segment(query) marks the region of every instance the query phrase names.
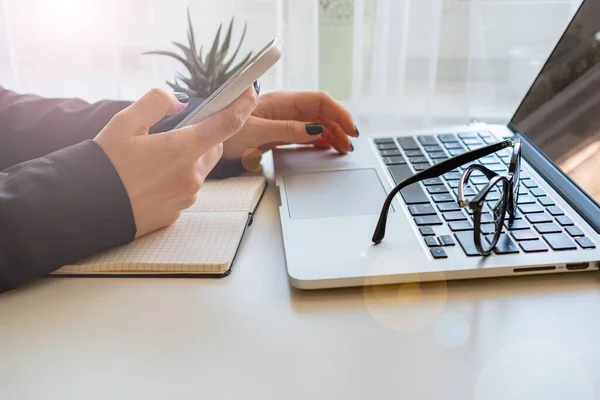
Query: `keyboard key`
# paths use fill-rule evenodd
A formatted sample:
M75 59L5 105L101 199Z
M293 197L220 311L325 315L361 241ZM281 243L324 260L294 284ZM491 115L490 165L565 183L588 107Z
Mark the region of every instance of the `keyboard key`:
M468 187L463 190L463 194L467 197L473 197L477 194L476 193L471 187ZM493 200L494 195L492 198L488 197L486 197L486 200ZM454 191L457 196L458 194L458 189L455 189ZM492 195L491 192L490 195Z
M530 188L530 191L533 196L537 197L541 197L546 196L546 192L541 189L536 187L534 188ZM525 182L527 182L526 180Z
M427 158L423 157L412 157L408 159L410 160L409 161L414 164L425 163L429 163L429 161Z
M491 213L485 213L481 215L481 223L490 223L494 222L494 218Z
M565 216L558 216L557 218L556 216L556 221L562 226L571 226L575 224L573 222L569 217Z
M487 168L494 172L501 173L505 173L507 170L506 166L503 164L500 164L496 165L491 165L487 166Z
M544 206L551 206L555 205L555 204L552 199L548 198L550 197L544 196L546 197L542 197L538 198L538 201Z
M407 157L422 157L425 155L419 150L405 150L405 153Z
M522 181L519 183L527 188L537 188L537 184L532 180L524 180L526 181Z
M402 155L400 151L396 149L397 150L381 150L380 153L382 157L398 156Z
M448 159L447 155L442 151L437 151L429 153L429 155L433 160L438 159L442 160L444 159Z
M442 246L455 246L455 242L451 235L444 235L439 237L439 240Z
M531 179L531 175L527 174L529 173L521 172L520 175L520 180L523 181Z
M543 235L544 240L548 243L553 250L561 251L562 250L574 250L577 248L569 237L563 233L557 233L551 234Z
M462 232L457 232L454 234L460 246L463 250L467 256L481 256L481 255L476 248L474 242L474 236L472 231L466 231Z
M542 207L540 205L536 204L523 204L518 206L519 210L524 214L535 213L540 213L544 211Z
M564 212L557 206L550 206L545 209L553 216L560 216L564 215Z
M565 228L565 229L570 236L575 237L579 237L584 236L584 232L578 227L574 226L569 226Z
M419 183L414 184L410 185L400 191L403 198L407 205L416 204L420 204L424 203L427 204L430 202L424 191ZM413 175L408 165L395 165L389 167L390 172L394 180L397 184L408 178Z
M486 195L485 200L487 202L491 202L495 204L493 204L494 206L501 197L499 192L497 191L491 191ZM464 192L466 196L474 196L475 192L471 190L471 193L468 193L469 189L468 189L464 191Z
M434 186L429 186L426 188L429 194L439 194L448 193L448 189L443 185L438 185Z
M464 144L469 145L482 145L485 143L478 137L476 138L466 138L462 140Z
M451 189L457 189L459 185L459 181L453 180L449 181L447 181L448 185Z
M436 152L443 152L442 148L438 145L437 144L435 145L425 145L424 147L425 151L429 153Z
M422 236L434 236L435 234L433 227L429 226L422 226L418 228Z
M509 212L507 211L505 219L508 221L511 220L516 220L523 219L524 217L524 215L517 210L514 214L514 215L511 216Z
M492 234L496 232L496 225L493 223L483 223L485 224L481 224L481 232L486 235L488 234Z
M494 250L495 254L511 254L520 252L518 247L512 239L506 234L502 234L499 239Z
M546 245L540 240L532 240L530 241L524 241L519 243L519 246L527 253L541 252L545 252L549 250L548 249Z
M462 154L466 152L466 150L464 149L449 149L449 152L450 156L454 157Z
M455 149L464 149L464 147L461 143L455 142L451 142L449 143L445 143L444 145L448 150Z
M451 194L447 193L445 194L438 194L432 195L432 198L434 202L438 203L449 202L453 202L455 201L453 196Z
M374 139L374 143L377 144L381 144L392 143L393 145L394 141L393 138L376 138L378 139Z
M519 220L507 221L505 219L505 226L507 229L512 231L515 230L529 229L531 227L529 223L527 221L523 220Z
M443 224L441 219L436 215L434 216L419 216L414 218L415 222L418 226L424 226L441 225Z
M390 157L384 157L384 161L386 165L395 165L406 164L406 162L402 156L394 156Z
M409 212L410 212L412 216L420 216L433 215L437 215L436 211L431 204L423 204L421 205L412 205L408 206Z
M516 230L511 232L511 236L518 241L524 241L535 240L539 239L539 237L533 230L529 229L524 229L526 230Z
M442 185L443 183L440 178L430 178L432 179L427 179L423 181L423 184L426 186Z
M402 149L407 150L419 150L419 146L413 137L399 137L397 139Z
M526 219L530 222L535 224L540 223L549 223L553 221L553 220L550 216L545 213L534 213L532 214L526 214Z
M451 202L453 203L447 202L449 203L442 203L436 204L437 208L442 212L453 211L457 211L461 210L461 209L456 202Z
M449 172L443 175L443 177L447 180L460 180L461 176L462 175L458 172L456 172L452 171L454 172Z
M432 236L427 236L429 237L425 237L425 241L429 248L430 247L439 247L440 245L436 237Z
M560 233L562 232L562 228L556 224L554 223L541 223L543 224L538 224L534 225L535 229L541 234Z
M384 143L382 144L378 144L375 146L379 149L377 150L387 150L398 149L396 145L393 143Z
M459 138L464 139L479 139L479 134L475 132L468 132L464 133L459 133L458 136Z
M518 198L518 204L532 204L536 203L536 202L535 198L529 195L519 195Z
M596 247L592 241L589 238L585 237L579 237L575 239L580 246L584 249L592 249Z
M431 166L428 162L427 164L422 163L420 164L414 164L413 167L417 173L424 170L430 167Z
M453 134L442 134L438 135L439 140L443 143L456 142L458 141L458 138Z
M429 136L418 136L418 139L420 143L424 146L432 145L436 145L438 144L434 136L433 136L427 135Z
M470 221L454 221L453 222L449 222L448 224L450 228L453 232L464 231L469 231L473 230L473 227ZM471 235L473 235L472 232Z
M430 249L432 256L436 259L441 259L446 258L448 257L445 251L442 247L436 247Z
M463 212L461 211L452 211L450 212L446 212L442 213L444 220L449 222L454 221L460 221L467 220L467 218Z

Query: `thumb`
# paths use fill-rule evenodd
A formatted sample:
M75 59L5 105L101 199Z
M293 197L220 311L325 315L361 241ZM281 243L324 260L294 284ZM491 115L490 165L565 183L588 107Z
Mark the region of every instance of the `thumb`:
M160 135L175 138L185 147L192 147L201 153L203 153L223 142L236 133L242 128L256 107L257 99L256 91L251 87L227 107L215 114L197 124L184 127L170 132L158 134Z
M174 114L183 110L187 106L180 102L175 95L159 88L154 88L141 97L141 98L118 114L119 121L127 125L129 129L124 131L131 132L132 128L136 134L147 134L148 130L165 116Z

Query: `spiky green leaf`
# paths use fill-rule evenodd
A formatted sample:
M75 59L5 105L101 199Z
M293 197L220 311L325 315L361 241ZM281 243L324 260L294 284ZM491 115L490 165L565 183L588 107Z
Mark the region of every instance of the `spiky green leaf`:
M231 57L229 61L224 62L225 70L227 70L230 68L238 54L245 37L247 29L247 24L245 24L243 32L240 40L236 49L234 53Z
M147 55L162 55L171 57L179 61L186 66L186 67L189 71L192 67L189 62L178 54L170 51L148 51L150 52L145 52L142 54Z

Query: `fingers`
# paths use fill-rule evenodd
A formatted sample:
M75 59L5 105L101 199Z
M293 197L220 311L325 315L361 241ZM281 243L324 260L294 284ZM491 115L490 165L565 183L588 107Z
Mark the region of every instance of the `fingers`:
M348 137L341 129L338 125L330 121L327 123L333 128L330 129L319 123L308 123L297 121L284 121L263 119L251 117L244 128L246 134L254 140L250 145L253 147L263 149L271 149L278 145L285 144L312 144L320 148L329 148L334 147L340 154L345 154L353 150L352 146Z
M223 146L224 145L220 144L206 151L198 160L197 163L197 174L203 178L201 179L205 179L214 168L220 160L222 156L223 152Z
M159 134L170 137L170 140L176 140L183 148L192 148L196 155L201 155L208 149L210 149L220 144L239 131L256 107L257 97L254 88L250 88L226 108L203 121L198 124L182 128L178 130Z
M352 116L348 110L326 93L320 92L292 92L284 93L278 92L265 95L261 99L261 103L257 109L258 115L267 118L283 120L321 121L325 118L336 123L347 136L358 137L358 132L354 124Z
M353 151L354 149L350 140L348 136L337 123L331 120L326 117L323 117L322 122L326 128L326 132L324 136L339 153L344 154L348 153Z
M145 134L151 126L157 123L164 117L178 112L184 109L186 105L178 101L174 95L164 90L155 87L144 95L137 101L117 115L117 119L121 122L127 124L129 130L133 129L140 134Z

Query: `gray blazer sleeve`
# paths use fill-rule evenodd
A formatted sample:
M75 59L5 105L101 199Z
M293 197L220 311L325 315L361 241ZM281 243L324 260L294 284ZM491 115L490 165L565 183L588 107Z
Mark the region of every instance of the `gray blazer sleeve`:
M34 96L21 96L0 89L0 292L5 291L104 249L131 241L135 237L136 229L129 198L120 177L101 148L91 140L114 115L128 104L119 102L102 102L91 105L79 100L44 99Z

